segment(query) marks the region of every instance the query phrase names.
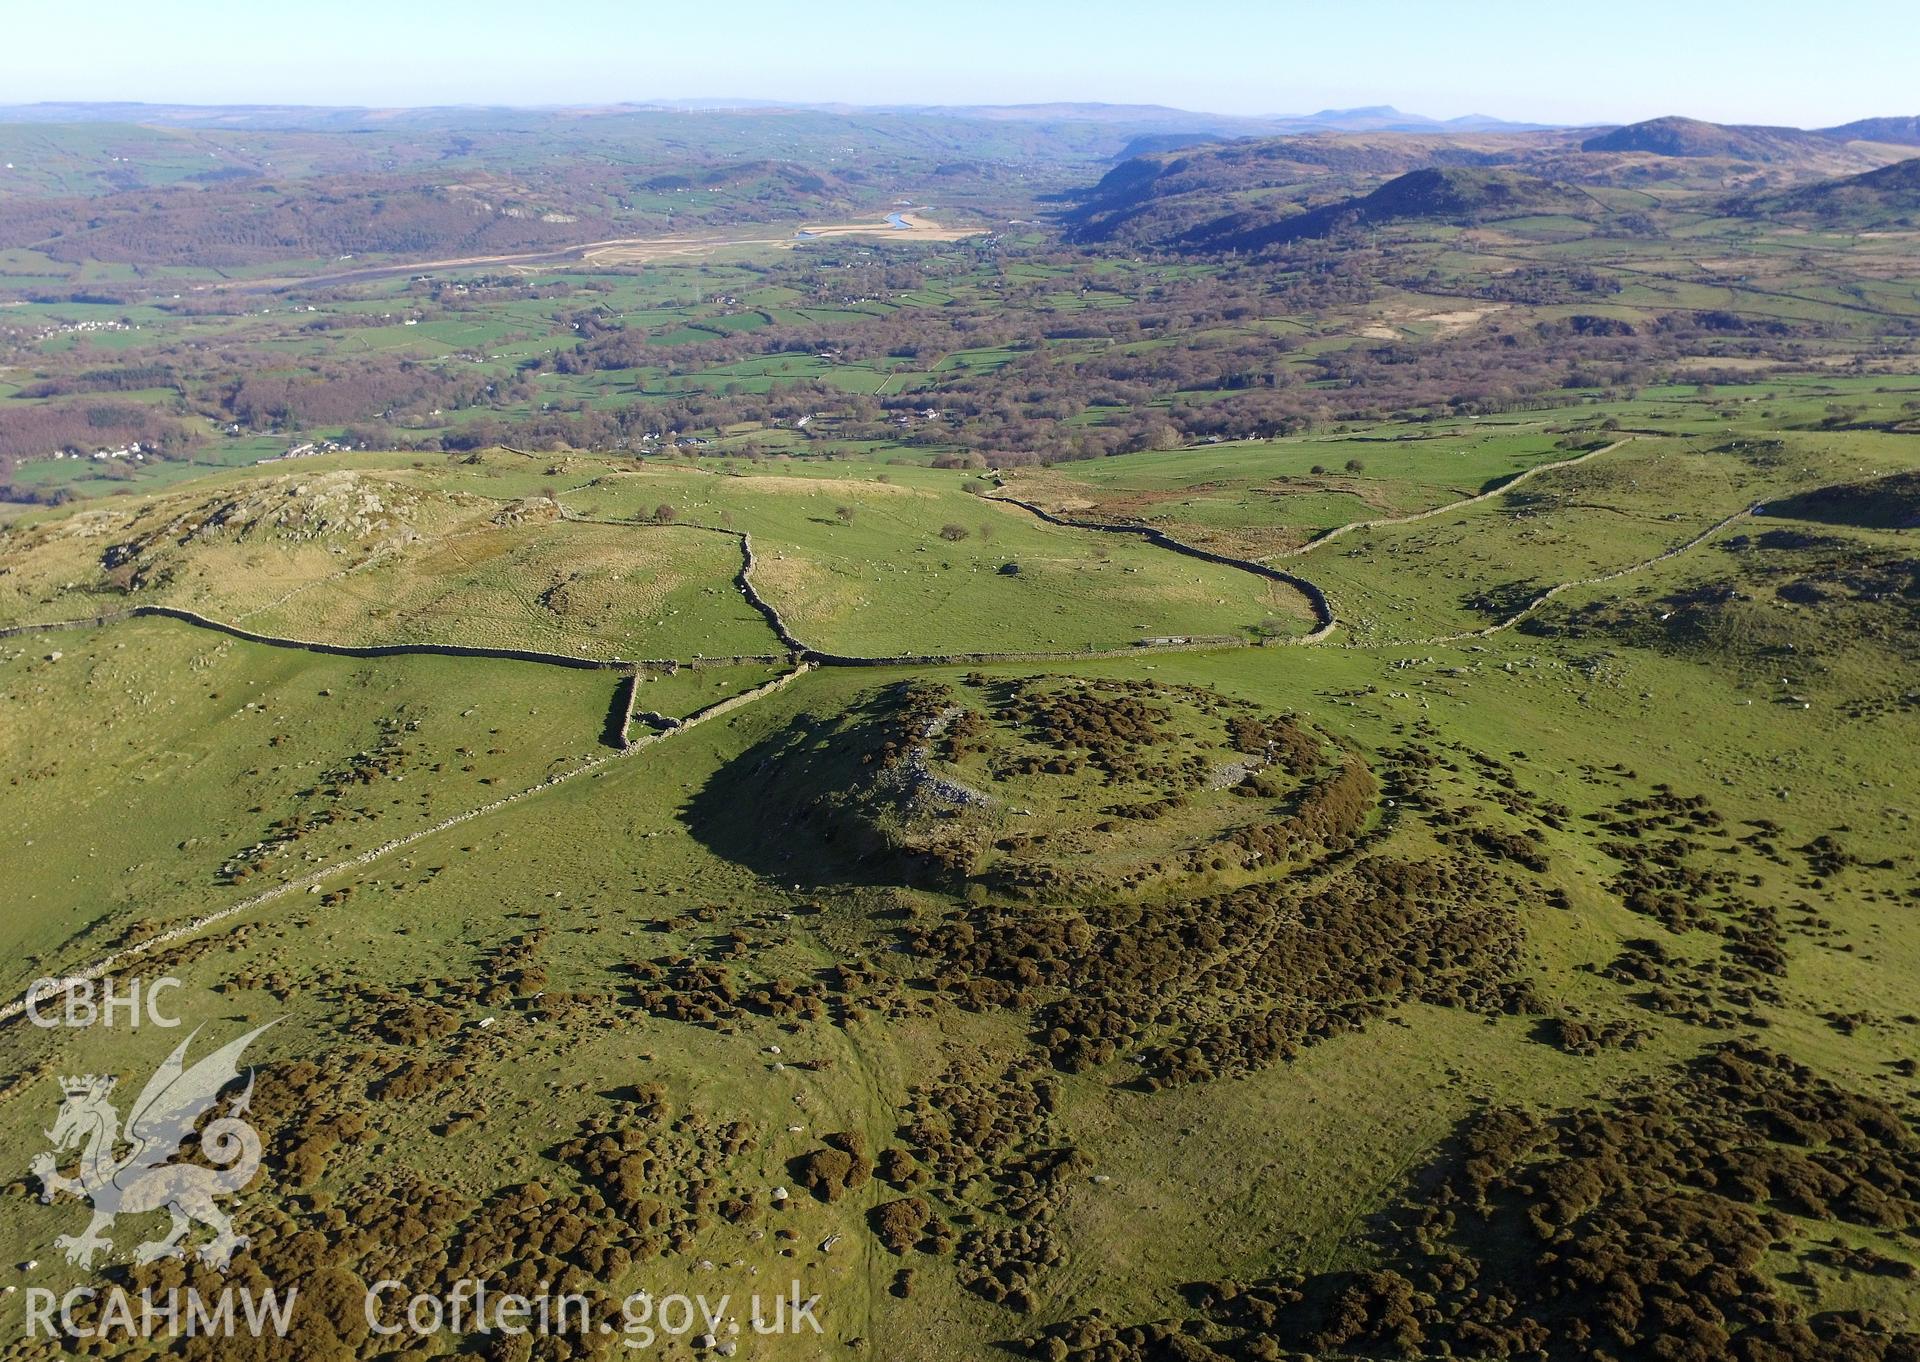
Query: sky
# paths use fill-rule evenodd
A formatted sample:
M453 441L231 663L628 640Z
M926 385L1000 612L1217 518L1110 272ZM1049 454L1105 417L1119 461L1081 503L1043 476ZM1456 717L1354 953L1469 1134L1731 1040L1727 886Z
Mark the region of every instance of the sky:
M1613 124L1676 112L1717 121L1823 126L1868 116L1920 113L1920 23L1911 0L1839 0L1816 7L1784 0L1612 0L1604 6L1557 0L1199 0L966 0L961 4L903 0L577 0L547 6L516 0L110 0L52 5L0 0L0 104L47 101L408 106L456 104L587 105L710 97L861 104L1089 101L1156 104L1253 116L1381 104L1442 118L1475 112L1524 121Z

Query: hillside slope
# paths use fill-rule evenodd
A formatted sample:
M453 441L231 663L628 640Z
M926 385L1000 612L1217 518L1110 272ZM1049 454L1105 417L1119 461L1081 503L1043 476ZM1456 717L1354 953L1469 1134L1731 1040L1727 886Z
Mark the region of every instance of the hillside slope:
M1145 245L1169 241L1237 211L1264 214L1270 219L1300 213L1344 189L1349 196L1385 178L1428 167L1493 167L1510 165L1538 152L1553 134L1424 135L1381 133L1301 136L1251 140L1141 156L1120 163L1089 190L1064 217L1069 234L1081 241L1115 241Z
M1373 191L1304 209L1283 195L1236 204L1232 196L1195 192L1182 196L1182 214L1137 215L1126 223L1127 238L1139 244L1190 251L1257 250L1280 243L1328 236L1345 229L1419 221L1461 223L1538 213L1577 213L1594 211L1594 201L1564 184L1518 171L1486 167L1428 166L1398 176ZM1087 235L1097 238L1098 224Z
M1769 219L1808 217L1827 225L1859 229L1920 226L1920 158L1914 158L1860 174L1739 201L1732 207L1735 215Z
M1667 116L1620 127L1584 140L1580 149L1589 152L1636 152L1683 158L1730 158L1769 164L1796 161L1812 151L1831 151L1831 139L1795 128L1723 125L1679 116Z
M1920 116L1869 118L1830 128L1819 130L1823 135L1841 140L1869 142L1898 145L1920 145Z

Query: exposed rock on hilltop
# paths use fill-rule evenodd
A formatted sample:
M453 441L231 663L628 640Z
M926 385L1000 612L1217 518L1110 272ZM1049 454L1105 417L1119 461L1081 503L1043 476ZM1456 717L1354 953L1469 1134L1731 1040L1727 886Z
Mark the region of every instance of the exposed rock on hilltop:
M702 795L700 821L716 828L738 819L742 798L751 802L754 845L727 849L750 861L769 854L768 828L801 829L805 843L828 848L820 871L835 878L896 877L1044 900L1157 892L1187 881L1269 877L1347 845L1373 812L1374 781L1364 764L1303 723L1202 689L1139 682L975 677L957 684L915 683L883 688L833 722L799 722Z
M408 526L423 496L386 479L369 478L347 469L306 477L286 477L227 496L209 500L180 511L152 535L156 538L169 538L182 545L209 539L243 540L264 537L293 541L359 542L393 533L414 538Z
M122 588L152 586L165 581L199 548L270 541L283 545L314 545L337 553L386 551L419 541L456 497L445 494L426 495L391 481L344 469L308 476L288 476L222 496L181 504L178 500L162 502L126 527L132 532L105 548L99 563L110 581Z

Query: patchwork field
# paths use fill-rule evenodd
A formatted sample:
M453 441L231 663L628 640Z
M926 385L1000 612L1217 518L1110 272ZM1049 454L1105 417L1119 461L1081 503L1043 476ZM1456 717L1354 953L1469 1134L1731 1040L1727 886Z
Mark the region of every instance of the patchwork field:
M1542 464L1564 460L1582 452L1543 426L1520 433L1462 430L1275 442L1238 442L1202 450L1140 453L1010 476L1008 490L1062 514L1159 525L1211 549L1256 558L1297 548L1327 530L1356 521L1415 514L1486 492Z
M1296 591L1230 567L1172 556L1129 537L1061 529L962 489L960 476L909 468L810 473L645 472L602 479L565 498L569 507L597 518L642 518L669 504L680 520L721 526L751 535L755 553L754 583L800 638L821 650L861 654L1072 651L1118 647L1155 637L1196 635L1245 639L1270 620L1283 631L1309 628L1308 606Z

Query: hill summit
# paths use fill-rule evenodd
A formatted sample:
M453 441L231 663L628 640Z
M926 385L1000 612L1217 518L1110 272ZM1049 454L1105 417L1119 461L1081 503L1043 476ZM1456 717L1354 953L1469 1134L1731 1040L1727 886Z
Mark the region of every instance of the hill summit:
M1576 190L1551 180L1511 170L1464 167L1427 167L1401 175L1368 194L1335 202L1275 221L1259 221L1260 213L1239 213L1189 234L1179 244L1206 249L1256 249L1285 242L1329 236L1337 231L1417 221L1467 223L1532 214L1591 211L1595 205Z
M1832 139L1796 128L1724 125L1680 116L1666 116L1616 128L1581 142L1583 152L1643 153L1680 158L1724 158L1766 163L1790 161L1802 158L1811 147L1826 147Z

